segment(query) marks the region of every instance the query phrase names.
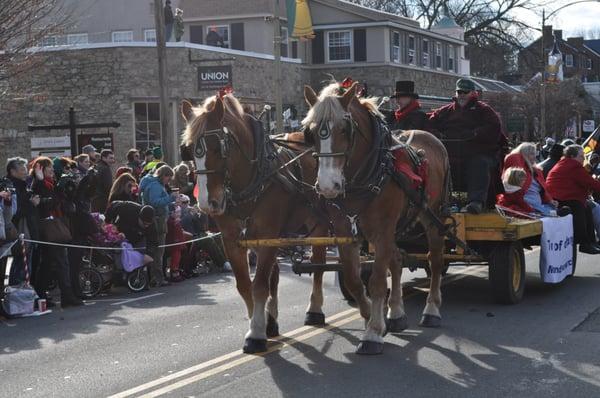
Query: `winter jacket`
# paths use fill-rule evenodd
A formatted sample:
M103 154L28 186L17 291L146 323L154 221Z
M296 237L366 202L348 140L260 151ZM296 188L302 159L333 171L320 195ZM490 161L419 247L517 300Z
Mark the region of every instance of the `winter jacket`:
M547 187L550 194L553 198L559 201L568 201L572 200L579 201L584 205L591 191L600 192L600 182L591 176L580 162L574 159L563 157L552 169L549 173L546 182Z
M28 189L26 181L24 181L11 177L9 177L16 191L17 199L17 211L12 220L14 225L18 227L20 226L22 221L24 220L27 226L31 239L39 239L38 230L38 212L37 207L32 204L30 200L33 195ZM18 232L24 232L22 229Z
M139 186L141 194L142 204L152 206L155 210L156 216L167 216L169 211L168 206L175 201L174 197L167 193L165 187L158 178L151 175L146 175L140 182L140 186Z
M139 216L142 206L138 203L126 201L113 201L110 205L106 212L106 223L111 223L116 225L119 231L123 233L128 241L135 247L143 245L145 241L148 245L157 244L158 238L155 225L153 224L146 228L142 227L139 222Z
M402 117L399 121L396 116L396 112L392 111L385 112L386 121L390 130L426 130L428 123L428 118L425 112L422 111L419 106L419 108L415 109Z
M97 171L97 176L95 194L92 200L92 210L98 212L102 213L106 210L109 194L112 187L113 179L112 171L109 165L101 159L96 166L94 166Z
M435 110L429 115L429 130L442 139L448 151L450 158L459 160L470 157L475 154L482 154L497 157L508 142L503 132L499 116L490 106L476 99L470 100L464 107L460 107L455 99L452 103Z
M527 174L525 182L520 190L510 193L503 193L499 195L497 203L502 206L507 207L520 212L530 213L536 211L523 199L531 184L534 177L543 191L540 194L543 203L549 203L553 200L549 193L542 172L539 168L535 167L533 169L533 175L523 156L519 152L505 157L504 162L504 169L503 171L510 167L515 167L522 168Z

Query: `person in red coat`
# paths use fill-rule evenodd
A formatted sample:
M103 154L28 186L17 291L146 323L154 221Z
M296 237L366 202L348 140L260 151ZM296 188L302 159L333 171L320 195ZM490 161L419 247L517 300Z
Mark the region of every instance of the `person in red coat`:
M498 204L505 207L524 213L539 213L545 216L555 216L557 211L558 202L553 199L548 192L542 170L535 165L536 155L536 148L534 143L523 143L518 146L508 155L504 158L504 164L503 175L508 169L517 168L524 170L525 176L521 189L517 190L511 189L505 185L505 193L498 195Z
M591 208L587 204L587 199L591 192L600 192L600 182L590 175L584 167L584 152L583 147L576 145L570 145L565 148L563 157L552 169L549 173L546 181L548 190L552 197L558 201L560 206L569 206L573 215L575 243L580 243L579 251L590 254L600 254L600 247L596 242Z
M499 116L490 106L479 100L475 84L472 80L462 78L456 82L456 96L450 104L435 110L430 114L428 130L442 140L446 147L449 155L453 181L453 186L460 190L466 190L468 205L462 210L477 214L481 212L487 203L489 188L491 184L499 180L500 170L499 164L504 154L504 149L507 145L508 141L502 130L502 126Z

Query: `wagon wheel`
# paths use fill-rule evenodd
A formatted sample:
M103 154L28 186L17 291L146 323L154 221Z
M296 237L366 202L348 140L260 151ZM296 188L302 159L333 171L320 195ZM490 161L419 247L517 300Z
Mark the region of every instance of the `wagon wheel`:
M523 247L520 241L504 242L498 244L492 252L489 259L489 278L494 298L497 301L504 304L515 304L521 301L523 297L525 285L525 260Z

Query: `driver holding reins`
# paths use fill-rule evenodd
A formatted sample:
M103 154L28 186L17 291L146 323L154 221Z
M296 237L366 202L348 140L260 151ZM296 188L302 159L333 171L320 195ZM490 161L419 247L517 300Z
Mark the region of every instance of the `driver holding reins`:
M456 95L452 103L435 110L429 115L430 131L440 138L448 150L452 174L453 184L456 189L467 192L467 205L460 211L475 214L481 213L486 206L490 186L498 177L504 149L508 143L502 131L501 121L498 114L487 104L479 100L475 84L472 80L461 78L456 83Z

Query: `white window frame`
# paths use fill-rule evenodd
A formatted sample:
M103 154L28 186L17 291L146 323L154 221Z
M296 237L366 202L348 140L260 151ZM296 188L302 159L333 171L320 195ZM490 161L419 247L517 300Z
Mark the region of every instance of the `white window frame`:
M125 30L127 31L113 31L111 36L112 40L113 44L114 43L133 42L133 31L129 30ZM130 40L120 40L122 39L117 40L118 35L125 35L129 36Z
M144 41L147 42L156 42L156 30L154 29L144 29L143 34L144 32Z
M454 46L450 45L448 47L448 71L452 72L456 72L455 50Z
M565 66L568 67L573 67L574 65L574 59L573 54L565 54Z
M587 58L586 63L586 69L591 70L593 67L592 60L591 58Z
M290 55L291 50L289 34L288 29L286 26L281 26L281 53L283 57L287 57L291 58L291 53ZM283 50L284 46L286 48L285 55Z
M407 46L408 50L408 58L407 60L408 64L412 65L416 65L416 39L414 35L409 35L408 38ZM411 38L412 40L412 50L411 47Z
M55 35L52 35L54 36L43 37L40 44L41 47L54 47L59 45L59 37Z
M353 46L353 30L333 30L331 31L327 31L326 40L326 49L327 63L339 63L350 62L354 59ZM334 33L348 33L350 38L349 43L350 54L348 59L331 60L330 53L330 35Z
M423 39L422 50L422 62L421 62L423 67L430 67L430 57L429 57L431 49L430 43L429 39ZM425 51L425 43L427 43L427 51Z
M440 42L435 42L435 48L434 52L435 56L434 63L436 69L441 70L443 65L442 58L442 43ZM438 64L438 58L439 60L439 67Z
M67 37L67 44L69 45L88 44L89 42L88 33L77 33L73 34L68 34Z
M401 63L402 58L401 53L402 45L401 41L402 37L399 31L392 31L391 45L392 51L392 62L397 63ZM397 37L398 41L397 40L398 45L395 45L394 42L395 37Z
M152 142L160 144L162 141L162 124L160 121L161 116L160 113L160 103L156 101L150 100L139 100L137 101L133 101L132 107L133 111L133 129L134 147L138 147L138 143L143 143L149 147L149 143ZM150 141L148 139L140 141L138 141L137 136L137 122L145 123L148 128L149 123L158 123L159 133L158 140ZM148 104L157 104L159 108L159 120L148 120ZM144 104L146 108L146 116L145 120L137 120L136 115L135 108L137 104ZM146 132L146 137L149 130L149 128Z
M223 25L211 25L207 26L206 31L206 35L209 33L211 28L217 28L217 30L220 28L226 28L227 30L227 40L223 40L225 48L232 48L230 47L231 39L231 27L228 23ZM206 36L204 37L204 41L206 44Z

